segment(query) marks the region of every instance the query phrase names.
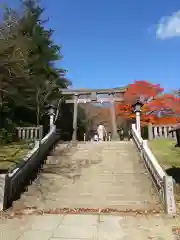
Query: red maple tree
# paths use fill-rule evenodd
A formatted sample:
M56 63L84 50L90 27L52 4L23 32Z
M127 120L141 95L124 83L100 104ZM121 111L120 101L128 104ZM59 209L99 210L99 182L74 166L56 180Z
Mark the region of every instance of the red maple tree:
M149 101L163 92L164 90L165 89L161 88L159 84L153 84L147 81L143 80L139 81L135 81L133 84L129 84L128 86L128 89L125 94L124 97L125 102L127 102L130 104L134 103L138 98L143 98L144 102L148 102Z
M146 124L149 122L156 124L162 124L175 123L179 121L180 107L180 98L179 98L172 94L163 94L164 89L158 84L153 84L149 82L145 81L135 81L134 83L129 85L127 90L124 96L124 102L121 104L116 104L116 110L117 116L120 116L126 119L135 119L135 115L132 111L132 105L138 100L143 100L144 104L142 108L141 116L141 120L142 124Z

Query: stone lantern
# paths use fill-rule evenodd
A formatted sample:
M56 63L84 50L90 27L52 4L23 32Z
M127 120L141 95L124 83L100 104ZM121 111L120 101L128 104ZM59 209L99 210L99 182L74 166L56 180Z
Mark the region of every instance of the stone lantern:
M143 105L142 101L139 100L137 101L132 105L133 111L134 113L135 111L136 117L136 128L140 135L141 137L141 130L140 121L140 117L141 109L144 104Z
M54 121L55 111L56 107L52 104L48 104L50 105L47 105L47 108L49 117L50 129L54 126Z

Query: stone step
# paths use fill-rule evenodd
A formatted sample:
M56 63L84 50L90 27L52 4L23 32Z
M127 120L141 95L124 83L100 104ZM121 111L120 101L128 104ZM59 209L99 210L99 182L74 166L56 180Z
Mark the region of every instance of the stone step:
M59 202L58 206L57 203L54 201L49 202L49 204L41 202L38 207L38 209L46 210L55 209L59 209L70 208L75 209L80 208L80 209L84 208L91 209L105 209L109 208L114 209L121 211L162 211L162 207L158 204L160 203L150 203L143 201L138 202L136 201L130 201L132 202L125 201L109 202L95 201L97 202L92 201L86 202L85 201L79 202L73 201ZM16 210L20 210L22 209L22 205L20 206L16 206ZM24 208L28 206L28 207L32 207L34 206L33 204L29 205L25 204L24 207Z
M28 187L28 192L24 193L20 200L16 201L13 207L15 209L21 208L32 205L44 209L69 207L74 208L100 208L109 207L124 210L128 208L137 209L145 209L162 208L158 197L147 172L136 148L133 142L107 142L97 143L83 142L76 145L69 144L57 145L52 156L49 157L38 179L32 185Z

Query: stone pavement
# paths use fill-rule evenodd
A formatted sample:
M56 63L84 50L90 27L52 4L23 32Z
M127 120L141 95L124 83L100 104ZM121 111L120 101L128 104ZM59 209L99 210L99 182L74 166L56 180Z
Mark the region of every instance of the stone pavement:
M180 217L173 218L166 215L156 216L118 216L98 214L94 215L50 215L31 215L21 216L21 218L5 219L7 220L0 220L0 239L3 240L70 240L133 240L179 240L172 233L172 228L180 226Z
M115 208L122 211L126 211L128 209L137 210L142 210L161 209L161 205L157 194L152 184L150 177L145 169L142 161L133 142L120 142L116 142L88 143L79 143L75 146L71 148L67 148L67 151L64 150L63 145L57 145L54 155L49 158L47 163L36 181L29 187L27 192L22 195L20 200L15 203L13 207L14 210L21 209L25 207L35 207L38 209L49 210L47 209L68 208Z

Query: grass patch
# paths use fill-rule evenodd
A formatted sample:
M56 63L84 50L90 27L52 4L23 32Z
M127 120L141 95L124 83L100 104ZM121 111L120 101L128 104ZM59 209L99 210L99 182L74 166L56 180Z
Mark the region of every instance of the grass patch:
M30 149L31 148L29 143L23 142L16 142L18 143L13 143L6 145L0 146L0 170L7 170L15 165L21 161L21 160L27 153Z
M149 146L156 158L161 166L165 169L169 168L173 166L180 167L180 148L178 147L174 147L176 143L176 141L175 140L165 139L155 139L151 141L149 141Z
M168 139L155 139L151 141L149 141L149 146L159 163L161 165L163 169L167 169L173 167L171 166L179 167L180 169L180 147L174 147L176 143L176 141ZM174 187L175 192L175 196L176 204L178 212L180 212L180 186L179 184L175 184Z

